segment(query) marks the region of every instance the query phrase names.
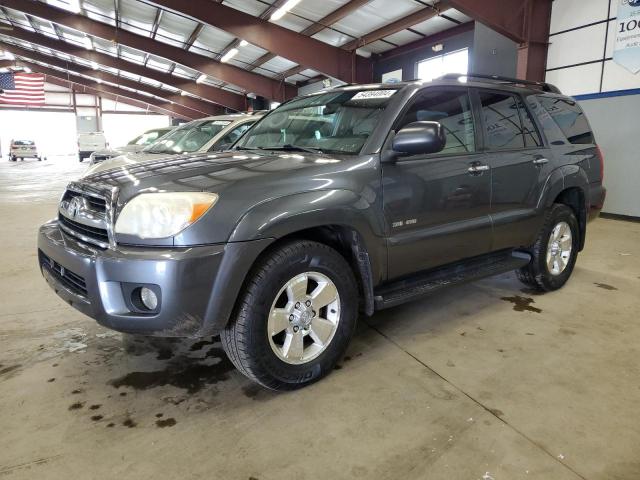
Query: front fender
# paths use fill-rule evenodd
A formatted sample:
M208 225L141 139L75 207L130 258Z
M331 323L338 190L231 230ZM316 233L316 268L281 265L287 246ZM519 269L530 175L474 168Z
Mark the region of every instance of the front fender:
M374 280L382 278L382 273L386 271L386 255L383 232L382 213L374 194L369 199L348 190L333 189L331 190L319 190L295 194L267 201L257 205L241 217L231 234L228 242L240 242L270 238L277 239L307 229L324 226L342 226L352 228L358 232L371 259Z

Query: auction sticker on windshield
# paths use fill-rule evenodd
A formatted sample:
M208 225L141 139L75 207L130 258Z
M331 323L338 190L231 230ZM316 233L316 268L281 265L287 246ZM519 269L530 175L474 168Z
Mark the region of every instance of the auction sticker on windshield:
M398 91L391 89L387 89L383 90L362 91L355 95L351 100L362 100L371 99L388 98L394 95Z

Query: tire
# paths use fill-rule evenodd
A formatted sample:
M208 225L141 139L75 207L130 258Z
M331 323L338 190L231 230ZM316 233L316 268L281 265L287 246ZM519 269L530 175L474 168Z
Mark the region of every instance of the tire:
M10 161L15 162L17 161L17 158L13 156L10 156Z
M262 386L274 390L293 390L313 383L332 371L346 349L355 329L358 310L358 291L354 274L346 260L332 248L316 242L299 240L287 242L266 254L250 272L237 302L232 318L221 334L222 345L229 358L239 371ZM269 336L268 324L274 332L280 329L277 325L285 329ZM322 344L316 341L320 332L326 341ZM320 305L331 298L336 299L322 308ZM296 287L297 294L293 295L294 289L286 289L287 285ZM322 298L317 293L326 288ZM297 350L293 345L303 346ZM271 321L280 317L280 322ZM270 315L275 311L281 315Z
M532 261L526 266L516 272L519 280L528 286L542 292L547 292L559 289L567 282L573 271L577 259L580 242L580 232L578 222L572 208L562 204L554 204L546 215L545 220L534 245L530 250ZM551 235L558 235L556 247L562 245L562 249L554 248ZM570 232L570 240L564 232ZM570 244L571 247L567 257L567 250ZM551 261L551 266L548 262L548 257Z

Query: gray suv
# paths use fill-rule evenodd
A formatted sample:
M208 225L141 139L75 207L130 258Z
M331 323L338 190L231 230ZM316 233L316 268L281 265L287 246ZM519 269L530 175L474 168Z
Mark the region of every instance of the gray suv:
M576 102L548 84L472 75L444 77L436 81L339 87L289 101L262 118L229 152L188 154L102 171L69 184L60 202L57 218L40 227L38 242L39 265L48 283L66 302L108 328L136 334L171 337L198 337L218 334L230 359L242 373L269 389L292 389L307 385L331 371L348 346L360 311L366 315L430 294L444 287L515 269L525 285L545 292L564 286L585 243L587 221L597 215L604 201L602 156L584 114Z

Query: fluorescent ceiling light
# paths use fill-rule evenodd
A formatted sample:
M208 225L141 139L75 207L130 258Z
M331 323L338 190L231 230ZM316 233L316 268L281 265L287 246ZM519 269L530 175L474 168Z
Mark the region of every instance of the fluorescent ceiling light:
M23 67L23 71L26 73L30 73L33 71L28 67Z
M103 81L99 78L97 78L95 79L96 83L101 84L102 82Z
M276 21L280 19L288 12L302 0L288 0L283 6L278 9L272 14L270 18L272 21Z
M203 74L199 76L196 81L197 84L203 83L207 78L208 77L204 74Z
M10 52L9 51L5 51L4 55L7 60L15 60L15 56Z
M99 66L97 62L93 61L92 60L91 65L92 69L97 70L99 69Z
M220 61L223 63L226 63L236 55L237 55L239 51L237 48L233 48L230 50L222 57Z
M242 39L239 44L240 47L245 47L250 44L248 43L250 42L245 41L247 40Z
M185 91L181 91L181 96L187 96L187 92Z
M93 43L91 38L87 36L88 37L84 37L83 42L86 49L91 50L93 49Z
M290 0L282 6L271 15L271 20L274 21L279 20L283 17L284 17L286 13L298 4L300 3L300 0Z

